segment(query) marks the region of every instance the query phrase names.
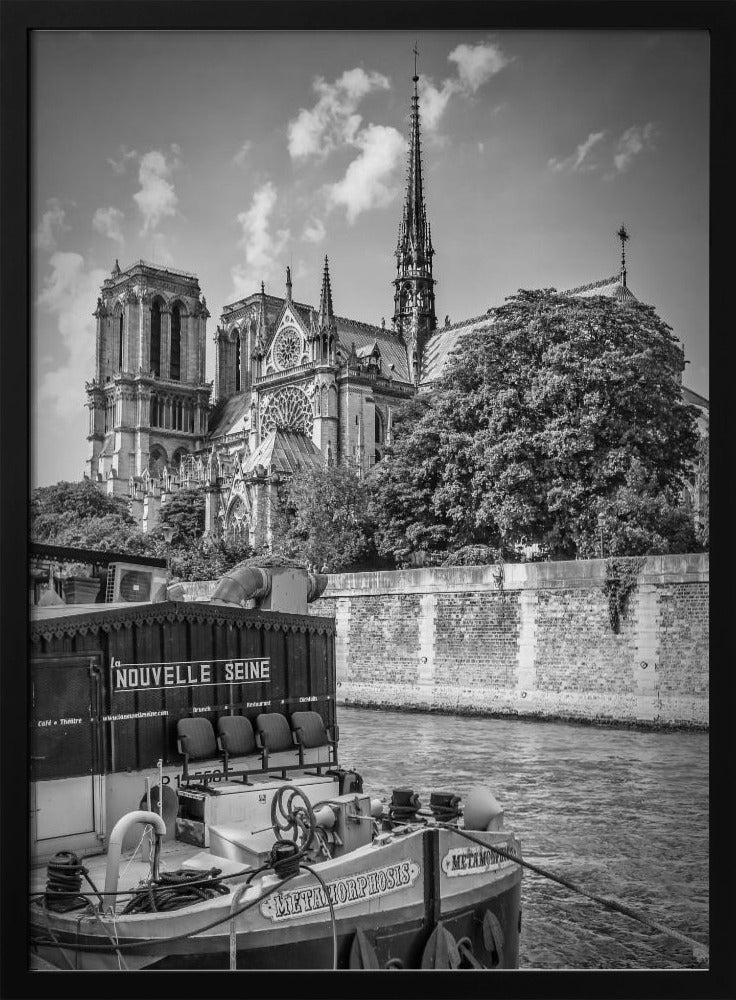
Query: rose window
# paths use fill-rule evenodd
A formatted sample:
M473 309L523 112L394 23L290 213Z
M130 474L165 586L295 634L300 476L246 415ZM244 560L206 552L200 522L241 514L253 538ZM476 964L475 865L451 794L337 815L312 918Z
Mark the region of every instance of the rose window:
M283 370L294 366L298 364L301 356L301 338L296 330L292 328L286 328L279 333L275 341L273 353L274 359L279 369Z
M296 430L311 435L313 420L312 408L308 398L302 390L292 386L283 388L266 400L261 413L261 429L263 434L269 433L273 428Z

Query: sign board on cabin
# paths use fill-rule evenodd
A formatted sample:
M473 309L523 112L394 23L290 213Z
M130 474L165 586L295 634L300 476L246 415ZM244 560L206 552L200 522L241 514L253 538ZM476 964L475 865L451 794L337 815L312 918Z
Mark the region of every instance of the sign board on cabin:
M271 664L269 658L250 658L241 660L223 659L152 663L123 663L115 659L111 659L111 689L114 694L123 692L163 690L172 688L216 686L222 684L269 683L271 678Z

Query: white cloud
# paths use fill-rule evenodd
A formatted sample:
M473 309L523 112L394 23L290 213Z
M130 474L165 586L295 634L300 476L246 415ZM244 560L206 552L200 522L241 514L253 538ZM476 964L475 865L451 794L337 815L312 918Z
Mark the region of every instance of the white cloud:
M617 172L621 173L627 170L636 156L645 151L655 149L654 141L657 136L657 129L655 123L651 122L641 126L634 125L625 130L618 141L614 158L614 165Z
M502 52L501 47L491 41L478 43L474 45L460 44L448 54L448 61L455 62L457 69L457 76L445 78L438 86L430 77L421 76L419 81L420 113L423 126L430 132L435 131L452 97L458 95L469 97L473 95L486 83L509 64L512 60Z
M233 158L233 162L238 166L242 167L245 163L249 153L253 147L254 143L250 140L246 140L240 148Z
M322 241L326 234L326 229L322 220L318 218L312 218L307 223L302 234L302 239L307 242L316 244Z
M60 341L65 351L61 361L57 360L54 368L35 380L39 393L34 412L44 413L47 419L53 420L77 416L80 411L84 382L94 374L95 345L95 320L93 316L102 281L110 275L103 269L86 267L84 259L79 253L56 251L49 260L49 271L44 280L44 286L37 299L37 304L55 317Z
M369 125L359 133L356 142L361 151L360 155L350 163L343 179L327 188L328 201L333 206L343 205L346 209L348 221L351 225L361 213L375 207L383 207L391 203L397 192L392 182L397 166L402 162L405 150L405 140L397 130L391 127L376 125Z
M456 63L459 80L464 89L473 94L493 76L497 74L510 63L511 59L502 52L500 46L489 41L479 43L475 45L460 44L449 54L448 60Z
M143 217L144 223L141 235L146 235L156 229L163 217L175 216L178 203L178 198L170 178L173 173L180 165L178 157L181 149L172 143L170 157L160 150L152 150L141 156L139 168L139 182L142 188L133 196Z
M547 166L556 171L568 171L575 172L592 170L596 169L596 165L589 162L588 156L591 151L605 136L605 131L590 133L586 139L578 145L576 149L571 155L564 159L550 158Z
M35 243L37 248L49 251L54 250L57 244L57 236L70 229L65 220L66 212L60 200L56 198L51 198L46 201L47 209L42 215L35 234Z
M356 143L362 119L357 110L360 101L373 91L390 88L389 79L383 75L375 72L368 73L359 67L346 71L331 84L319 77L314 80L313 87L320 98L311 110L302 108L295 119L288 123L288 147L291 158L305 160L311 157L323 159L332 151L342 145Z
M98 232L116 242L123 244L124 238L120 227L125 217L122 211L112 206L105 208L98 208L96 211L92 221L93 228Z
M232 270L235 297L240 297L256 291L261 281L265 281L274 276L279 265L279 256L284 249L290 237L289 229L281 229L274 234L271 229L273 212L277 202L277 190L271 181L267 181L255 191L251 204L247 211L238 214L237 220L242 229L242 237L238 244L245 254L244 262L237 264Z
M128 161L138 157L137 151L128 149L124 144L119 147L120 152L117 158L108 157L107 161L111 166L115 175L121 175L125 172Z
M430 77L420 77L419 83L420 113L421 124L429 131L435 131L451 97L462 90L459 81L448 78L438 88Z

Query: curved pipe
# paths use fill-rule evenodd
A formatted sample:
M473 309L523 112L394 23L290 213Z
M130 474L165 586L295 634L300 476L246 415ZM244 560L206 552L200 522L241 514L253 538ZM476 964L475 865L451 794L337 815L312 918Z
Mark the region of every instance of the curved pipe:
M310 603L318 599L324 592L328 583L328 576L325 574L320 574L308 573L308 577L307 602Z
M118 887L120 859L122 851L123 839L129 828L137 823L151 824L154 828L158 837L163 837L166 833L166 827L164 821L157 813L141 810L137 810L126 814L115 824L109 838L104 893L115 893ZM109 902L114 903L114 899Z
M219 602L244 607L247 601L252 599L258 600L267 596L271 588L271 574L265 569L256 567L236 566L222 577L218 581L214 591L210 599L212 603Z

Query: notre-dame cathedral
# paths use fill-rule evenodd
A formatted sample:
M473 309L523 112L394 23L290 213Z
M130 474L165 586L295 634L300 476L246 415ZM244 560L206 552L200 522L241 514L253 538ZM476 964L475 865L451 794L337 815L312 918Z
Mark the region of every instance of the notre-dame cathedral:
M95 377L87 385L90 448L85 475L111 494L129 496L133 514L146 531L156 525L162 504L181 487L202 483L207 489L207 532L222 532L258 548L267 542L279 483L299 469L350 462L361 476L380 460L385 446L391 442L393 409L415 393L432 387L462 335L488 323L493 310L460 323L437 325L432 263L434 252L423 192L419 105L415 72L409 144L407 182L396 252L392 325L377 326L335 314L327 257L318 307L294 300L288 267L283 299L258 291L223 308L215 335L215 387L205 379L207 305L195 275L139 261L122 271L117 261L110 277L103 284L97 310ZM616 275L568 291L576 295L608 295L623 303L635 299L627 284L624 249L627 234L621 227L621 267ZM707 425L707 400L683 388L687 401L699 406L702 430Z

